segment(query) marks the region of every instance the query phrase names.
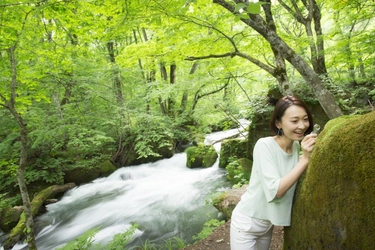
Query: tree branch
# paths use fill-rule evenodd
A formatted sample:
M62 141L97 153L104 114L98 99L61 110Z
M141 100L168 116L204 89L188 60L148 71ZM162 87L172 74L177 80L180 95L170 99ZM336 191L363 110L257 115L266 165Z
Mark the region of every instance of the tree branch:
M233 52L229 52L222 54L212 54L204 56L190 56L184 59L190 61L191 61L207 59L214 58L222 58L229 57L234 58L232 57L238 56L242 58L246 59L256 65L262 69L266 71L270 74L274 76L275 76L276 72L274 67L271 67L266 64L265 64L259 60L255 59L255 58L248 55L244 53L237 51Z

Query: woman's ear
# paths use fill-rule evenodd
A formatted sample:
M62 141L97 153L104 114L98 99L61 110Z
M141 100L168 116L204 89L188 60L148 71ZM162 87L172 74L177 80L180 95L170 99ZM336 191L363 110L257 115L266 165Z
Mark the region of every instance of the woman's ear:
M276 121L275 124L276 128L280 129L281 127L280 121Z

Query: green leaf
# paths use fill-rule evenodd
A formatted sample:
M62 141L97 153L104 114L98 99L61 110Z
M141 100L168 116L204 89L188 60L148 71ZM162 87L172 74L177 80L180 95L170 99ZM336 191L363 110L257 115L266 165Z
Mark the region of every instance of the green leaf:
M258 2L256 3L249 3L248 8L247 6L247 11L251 14L259 14L261 10L260 6L264 3L262 2Z
M237 12L242 9L246 8L246 4L242 3L238 3L240 4L236 4L234 12Z

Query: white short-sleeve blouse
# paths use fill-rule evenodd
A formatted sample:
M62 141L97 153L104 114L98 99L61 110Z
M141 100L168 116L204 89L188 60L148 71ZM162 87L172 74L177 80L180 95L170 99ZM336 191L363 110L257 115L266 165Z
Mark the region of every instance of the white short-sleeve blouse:
M254 148L253 157L253 165L250 179L249 186L236 207L242 214L259 219L268 220L274 225L283 226L289 226L291 222L291 209L296 183L287 191L283 197L277 198L276 196L281 178L291 171L298 162L300 146L298 140L293 143L293 152L289 154L282 150L273 137L266 137L258 140Z

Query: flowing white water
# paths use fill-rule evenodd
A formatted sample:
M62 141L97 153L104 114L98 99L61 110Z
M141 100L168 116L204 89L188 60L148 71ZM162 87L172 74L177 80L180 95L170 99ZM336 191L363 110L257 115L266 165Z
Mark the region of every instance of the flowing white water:
M230 184L225 180L226 170L218 168L218 160L212 168L190 169L186 167L186 153L179 153L168 159L164 159L153 163L121 168L108 177L98 179L90 183L75 188L66 193L59 202L47 206L47 213L36 218L36 226L41 229L36 238L38 250L51 250L62 246L78 237L90 229L100 227L100 231L95 237L95 243L107 244L115 234L125 232L134 223L140 225L130 245L142 245L147 239L156 244L163 244L165 240L175 236L183 238L185 242L192 243L192 236L197 234L202 230L204 222L213 218L219 218L219 213L212 205L206 204L207 198L216 192L222 191L228 188ZM218 140L233 135L234 130L215 133L209 135L210 140ZM27 249L27 244L17 244L13 249ZM220 150L220 144L216 144L216 149Z

